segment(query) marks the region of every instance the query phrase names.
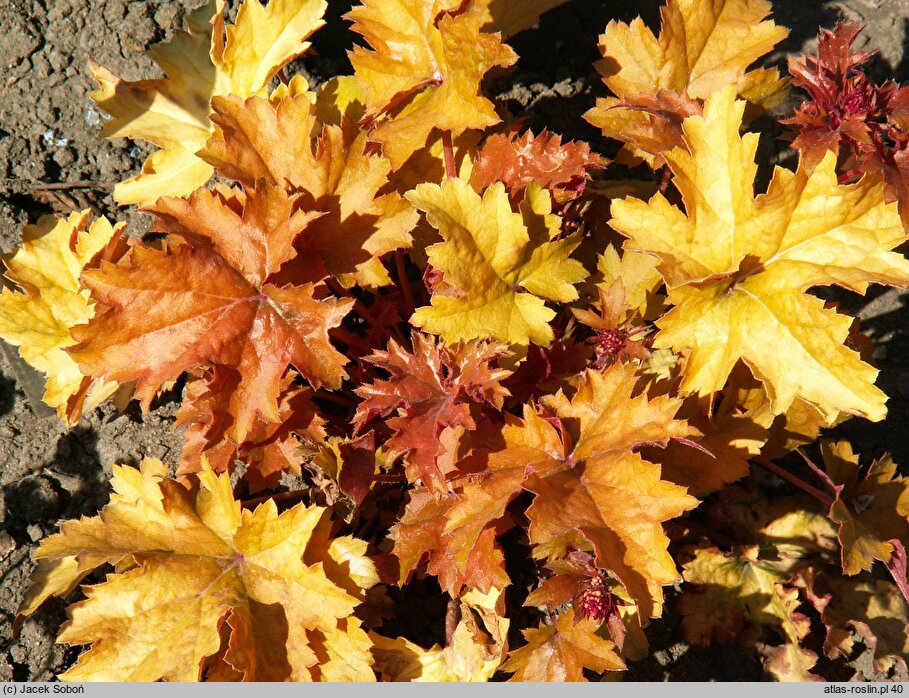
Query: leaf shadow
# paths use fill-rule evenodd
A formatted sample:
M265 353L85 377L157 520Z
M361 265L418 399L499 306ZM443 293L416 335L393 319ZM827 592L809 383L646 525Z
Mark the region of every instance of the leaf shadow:
M505 75L489 80L488 93L497 97L515 116L528 119L527 126L536 132L545 127L570 139L587 140L595 151L609 155L614 154L617 144L602 137L599 131L579 116L595 105L596 98L609 95L595 66L602 58L598 49L599 37L611 20L628 23L639 15L655 35L659 33L661 8L665 0L645 0L635 3L605 3L594 0L574 0L544 14L536 27L521 33L509 40L520 57L515 67ZM778 67L785 71L787 54L800 52L807 43L815 38L819 27L831 27L844 15L833 2L814 3L776 3L769 18L790 30L789 35L760 64ZM786 110L791 110L795 100L791 98ZM772 133L771 144L778 138L779 133Z
M889 452L903 473L909 472L909 441L904 437L909 431L909 325L907 321L909 292L882 286L873 286L865 297L834 290L832 295L841 300L840 307L861 317L861 331L869 337L874 345L877 358L873 362L880 372L875 383L888 397L886 419L876 423L860 418L853 418L834 428L825 432L824 437L850 440L858 453L868 457L878 458Z
M900 83L906 82L909 78L909 18L903 18L902 22L903 36L901 49L902 55L900 62L893 68L893 78Z
M4 417L12 411L15 405L16 390L17 386L16 380L0 373L0 418Z
M18 538L27 537L27 528L34 524L56 524L57 520L95 514L107 500L109 491L108 478L102 467L98 444L98 433L89 426L79 425L58 437L54 454L47 462L37 465L28 476L3 486L2 493L7 515L2 527Z
M682 619L678 606L679 594L669 588L663 617L645 629L649 645L648 655L641 660L628 662L628 669L623 676L623 681L767 681L773 679L765 670L757 653L752 651L743 651L743 646L735 641L735 633L726 641L711 642L708 646L702 646L683 640Z
M441 589L436 578L430 575L423 578L414 577L401 587L390 586L387 590L388 595L394 605L394 611L391 617L384 619L382 624L377 630L379 634L388 637L403 637L425 648L431 647L435 644L445 646L445 619L449 596ZM420 609L420 613L415 613L413 609Z

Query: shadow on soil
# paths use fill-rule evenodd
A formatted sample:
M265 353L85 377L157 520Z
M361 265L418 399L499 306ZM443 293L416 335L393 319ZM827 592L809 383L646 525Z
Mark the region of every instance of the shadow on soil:
M54 527L60 518L71 518L94 514L108 499L109 489L97 447L98 435L92 428L80 425L59 436L52 459L34 469L33 473L17 481L9 483L2 488L7 515L3 528L15 537L27 535L29 526L49 524Z

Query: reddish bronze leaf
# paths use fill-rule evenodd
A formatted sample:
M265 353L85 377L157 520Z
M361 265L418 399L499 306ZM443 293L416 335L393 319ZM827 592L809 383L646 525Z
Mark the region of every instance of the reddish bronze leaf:
M411 497L403 516L392 528L390 537L394 542L394 553L399 558L400 570L399 580L403 583L419 565L426 555L428 562L427 571L437 576L441 587L454 597L465 587L477 589L485 593L492 587L504 588L510 581L504 569L504 559L501 549L495 541L497 530L493 527L483 530L472 543L466 554L467 564L462 566L457 563L458 551L451 548L452 536L445 532L448 514L453 502L450 498L437 499L428 488L420 488L411 492Z
M592 167L603 167L607 163L605 159L591 152L588 143L572 142L562 145L561 136L545 130L535 137L530 130L519 136L515 131L509 134L497 134L489 137L477 154L477 161L471 176L471 183L480 192L496 181L504 182L512 200L520 200L531 181L550 191L558 202L563 202L577 197L589 176L587 170Z
M203 455L216 473L231 469L234 460L242 460L248 467L245 476L253 493L274 486L283 471L299 475L303 452L302 441L320 441L326 437L324 423L311 399L312 391L306 388L294 387L292 375L286 375L278 407L279 421L273 422L256 419L246 440L238 445L225 435L232 420L229 410L229 398L241 378L236 370L216 365L207 378L198 378L187 383L183 402L177 415L176 426L188 425L184 438L184 445L178 470L178 476L198 472Z
M636 451L643 444L664 445L673 437L683 438L698 433L674 417L681 401L663 396L650 401L646 395L634 395L637 379L633 367L617 363L602 373L587 371L571 401L561 393L544 402L551 416L545 418L528 406L522 420L508 416L499 446L487 450L476 445L473 452L460 466L466 474L452 482L460 500L449 512L446 530L453 536L451 548L457 552L458 565L465 568L470 547L482 530L503 515L508 504L525 488L537 495L528 511L530 542L536 545L579 533L595 547L596 565L609 571L625 586L645 617L661 614L662 585L674 582L679 576L667 549L668 541L661 524L698 504L685 490L660 478L660 467L641 458Z
M251 190L199 190L189 200L161 199L158 203L159 227L174 234L160 249L137 244L121 261L84 274L84 279L95 299L108 308L86 325L73 330L80 343L70 351L87 375L102 376L121 382L136 380L136 394L146 409L161 386L185 371L213 365L234 368L241 378L230 391L227 410L234 419L225 433L237 443L247 440L256 418L279 422L278 401L283 375L292 364L313 387L340 387L346 358L331 346L327 330L339 324L354 301L325 298L316 285L276 286L269 279L294 254L293 241L312 216L294 211L292 198L282 190L263 183Z
M358 409L355 421L359 430L375 417L395 415L385 422L395 433L387 443L391 457L404 455L408 479L413 482L419 479L434 489L443 490L445 478L436 461L443 452L442 431L461 427L472 431L476 426L477 407L484 404L500 409L507 392L500 383L509 373L497 367L496 360L504 350L493 344L473 341L446 348L436 338L416 332L412 334L413 354L392 340L387 351L377 351L366 360L392 374L389 380L378 380L358 388L355 392L364 398Z

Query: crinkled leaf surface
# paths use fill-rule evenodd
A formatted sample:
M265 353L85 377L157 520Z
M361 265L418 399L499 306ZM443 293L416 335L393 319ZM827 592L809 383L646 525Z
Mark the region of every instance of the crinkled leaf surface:
M453 482L458 501L448 514L447 532L452 538L449 546L464 569L471 547L485 527L503 515L508 504L524 488L536 494L528 513L530 542L537 545L561 537L580 534L594 546L597 566L610 571L624 585L645 616L660 615L663 596L661 586L678 580L678 572L667 550L668 542L661 523L698 505L682 488L661 479L659 466L644 460L635 450L643 444L665 444L672 438L693 435L685 422L674 419L680 401L663 396L650 401L646 395L634 395L636 377L633 367L618 363L602 373L587 371L571 401L560 393L546 403L561 429L527 406L523 419L507 418L499 446L490 452L478 449L462 466L468 474Z
M577 195L579 189L588 177L587 168L605 165L606 160L591 152L588 144L581 142L562 143L561 136L544 130L535 137L530 130L522 134L495 134L487 139L477 154L477 160L471 175L471 183L481 192L497 180L503 182L513 200L520 200L529 182L535 182L541 187L549 190L557 200L567 200Z
M323 24L322 16L327 6L326 0L273 0L264 6L257 0L243 0L235 24L224 29L223 0L211 0L188 16L189 32L179 32L170 43L156 46L150 51L151 57L164 71L168 78L125 82L101 66L92 63L92 75L100 86L91 96L112 118L104 127L104 136L142 139L162 147L145 162L139 175L116 186L114 195L119 204L151 204L161 196L182 196L205 184L213 172L212 167L194 154L204 146L213 128L209 119L211 98L216 95L234 94L243 97L265 93L269 81L283 66L306 51L310 44L305 40Z
M479 528L475 538L465 543L457 538L457 534L446 530L452 508L457 500L440 498L429 486L412 490L408 504L399 521L392 526L389 537L394 541L393 551L399 562L399 580L404 583L427 555L426 571L436 576L441 587L451 595L459 595L465 586L486 594L492 587L503 588L511 581L505 571L503 550L496 542L498 532L495 527Z
M396 170L415 152L426 145L431 131L437 129L459 133L467 129L482 129L499 122L493 103L481 95L480 83L486 72L494 66L507 67L514 63L518 56L497 35L480 31L485 19L476 11L456 12L452 3L441 0L365 0L346 15L353 23L352 30L362 35L372 50L357 45L349 55L357 78L365 88L367 119L377 121L369 137L380 142Z
M5 262L7 279L20 287L21 293L4 286L0 295L0 338L19 347L22 358L29 364L46 375L45 403L56 409L60 417L71 424L77 423L83 411L91 410L116 390L117 383L100 381L92 384L65 350L76 343L70 332L72 327L85 323L94 316L95 306L80 278L82 272L108 251L112 252L125 227L123 223L113 226L103 217L89 225L90 211L73 212L66 220L45 216L35 225L25 227L22 232L22 247Z
M324 421L312 399L312 390L293 385L294 372L285 375L278 403L278 421L274 422L259 418L254 421L245 441L237 444L225 435L232 422L230 397L241 379L236 370L217 365L208 375L188 381L174 427L187 426L177 474L182 476L197 472L204 457L214 471L219 473L231 470L235 460L242 460L248 466L244 476L252 493L276 485L282 473L298 474L305 455L303 442L321 442L325 437Z
M868 77L865 66L874 54L869 51L856 51L851 47L864 26L858 21L839 22L832 31L821 29L817 41L817 56L790 57L788 65L794 84L807 92L810 98L799 105L793 117L783 122L794 127L797 134L792 144L809 167L820 161L829 149L839 153L844 167L867 173L883 173L887 200L898 200L903 221L909 220L909 169L906 150L906 129L909 124L909 88L901 87L892 79L877 84Z
M787 36L788 31L766 19L772 6L765 0L716 0L707 4L696 0L669 0L661 12L661 30L659 38L655 37L640 18L636 19L629 25L612 21L599 41L606 60L598 66L608 87L619 95L647 92L659 88L688 93L691 97L705 99L715 92L731 84L737 84L751 64Z
M427 214L427 221L441 232L443 241L427 248L430 264L442 274L448 291L433 293L431 306L417 309L411 321L428 332L441 335L447 343L480 338L490 338L503 343L548 345L554 336L548 323L556 314L545 305L544 299L565 303L579 297L573 285L587 277L583 265L569 257L581 240L577 235L557 240L550 240L559 230L558 217L551 215L551 202L547 193L537 188L531 190L519 213L513 211L503 184L495 183L480 196L464 180L451 178L439 185L424 183L406 195L408 199Z
M308 210L323 212L295 242L298 257L283 270L283 277L295 283L316 282L331 274L347 286L357 283L364 286L378 286L390 283L387 273L378 258L389 251L411 245L410 231L417 222L418 212L396 192L377 194L388 183L389 161L380 155L368 154L365 134L348 135L340 126L326 125L314 136L316 108L305 94L280 99L217 97L212 100L214 133L200 156L213 165L219 173L250 186L263 179L299 194L298 205Z
M657 291L662 285L662 278L657 270L658 261L653 256L630 251L619 252L611 243L597 258L597 270L600 277L597 281L597 286L609 299L616 299L614 303L622 308L611 308L617 322L640 324L644 321L653 319L659 315L663 308L664 299Z
M890 250L907 239L894 204L885 204L880 177L867 177L853 185L838 185L832 153L811 173L776 169L766 194L753 196L757 134L738 135L745 102L737 102L731 87L708 100L703 117L688 118L684 125L688 150L679 148L666 155L687 212L682 212L658 193L648 203L630 198L614 202L612 225L629 238L626 246L658 256L673 309L656 323L660 329L653 346L689 353L681 390L707 396L721 389L737 361L743 360L767 390L774 413L784 413L798 397L814 405L830 422L841 412L857 413L876 421L884 418L886 396L873 385L877 372L844 344L852 319L825 308L822 301L805 293L811 286L837 284L863 294L870 282L894 285L909 284L909 261Z
M588 282L588 294L598 296L598 302L591 299L591 309L572 307L571 312L579 322L593 330L594 335L586 341L592 345L597 358L592 367L600 368L612 362L634 360L646 361L650 356L650 351L642 341L648 328L645 322L660 314L665 298L657 292L664 282L656 269L657 261L654 257L634 252L626 252L620 256L611 243L597 259L597 274L590 280L597 280L595 285Z
M87 599L73 605L59 639L72 644L93 644L62 677L68 680L198 681L206 658L218 653L222 640L218 629L226 618L230 631L225 660L247 680L307 680L321 675L318 664L352 666L358 661L364 669L349 679L371 680L368 638L351 615L366 587L376 582L374 567L363 555L366 545L348 538L328 542L322 534L327 509L298 505L280 514L271 500L251 511L243 510L232 494L228 475L217 476L205 467L192 487L165 478L166 468L159 460L146 459L139 469L114 465L113 496L99 516L64 523L60 533L45 539L36 554L40 560L114 564L130 555L135 564L86 589ZM341 629L349 636L346 643L337 635ZM355 646L362 657L349 655ZM362 567L367 575L353 574Z
M365 399L358 407L355 422L360 426L376 416L390 417L384 421L395 433L387 443L390 456L404 455L410 481L419 479L437 489L444 490L444 477L436 461L444 447L440 437L443 431L460 427L473 430L476 426L470 405L488 404L500 410L507 392L499 383L509 372L496 366L496 359L503 352L499 346L474 341L445 349L436 338L414 332L412 336L413 351L409 352L394 341L389 343L388 351L377 351L366 360L390 373L389 380L378 380L356 389L356 393Z
M331 346L327 330L338 325L354 301L324 298L315 285L280 286L269 283L273 274L294 255L293 241L313 216L295 209L293 199L284 190L263 182L255 190L199 190L189 199L161 199L157 209L161 227L173 235L161 249L137 245L116 265L107 264L83 276L94 297L108 309L75 333L81 343L70 352L86 373L119 381L136 380L136 395L146 407L164 382L175 379L184 371L215 364L231 367L239 373L239 383L230 387L229 410L232 420L227 432L238 444L245 440L257 415L272 422L279 422L278 403L282 377L290 364L315 387L339 387L346 358Z

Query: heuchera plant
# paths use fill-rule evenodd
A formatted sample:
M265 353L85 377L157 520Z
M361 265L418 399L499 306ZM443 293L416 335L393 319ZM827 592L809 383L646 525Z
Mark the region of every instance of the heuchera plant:
M823 430L851 417L882 421L888 411L855 321L809 291L835 285L863 295L870 284L909 285L909 261L892 250L906 241L906 90L872 83L860 70L868 54L850 52L857 24L821 33L819 56L792 60L793 82L808 93L790 120L800 157L796 171L774 168L765 191L756 191L758 125L787 98L788 83L774 70L748 68L788 33L771 21L766 0L667 0L658 36L638 20L606 26L599 69L610 93L584 116L621 144L618 166L583 144L502 124L504 113L482 93L483 76L518 59L506 42L560 0L365 0L346 16L363 40L349 54L354 71L315 88L283 67L304 54L327 6L323 0L244 0L233 25L225 26L222 0L213 0L189 16L188 30L151 53L168 77L130 83L93 64L97 104L111 115L104 135L142 139L160 147L114 197L154 215L154 241L128 239L123 226L80 212L25 228L0 299L0 334L48 378L45 400L70 424L111 395L149 406L161 391L182 385L185 446L175 473L154 459L114 468L111 502L97 516L68 522L41 543L24 617L51 596L67 596L99 566L109 573L72 605L59 641L91 646L61 678L71 680L582 680L616 672L648 654L647 627L675 603L690 644L741 642L780 680L817 680L810 621L827 634L813 644L831 657L848 655L857 639L872 649L877 670L905 665L909 644L905 547L909 544L909 482L888 457L866 465L844 441L817 440ZM444 638L427 648L395 632L415 582L431 576L448 598ZM781 488L751 474L769 471L789 482Z

